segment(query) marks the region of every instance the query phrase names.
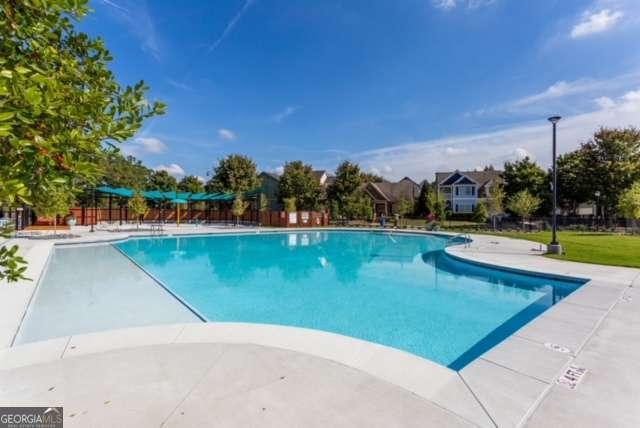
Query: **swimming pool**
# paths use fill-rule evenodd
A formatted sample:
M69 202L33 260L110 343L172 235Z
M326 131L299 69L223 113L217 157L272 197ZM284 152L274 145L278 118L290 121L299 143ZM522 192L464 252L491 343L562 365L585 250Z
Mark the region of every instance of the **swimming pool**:
M371 232L324 231L320 232L272 233L133 239L115 245L119 250L154 277L206 320L269 323L318 329L363 339L411 352L456 370L460 369L579 287L581 282L527 275L475 265L457 260L444 253L447 238L437 236Z

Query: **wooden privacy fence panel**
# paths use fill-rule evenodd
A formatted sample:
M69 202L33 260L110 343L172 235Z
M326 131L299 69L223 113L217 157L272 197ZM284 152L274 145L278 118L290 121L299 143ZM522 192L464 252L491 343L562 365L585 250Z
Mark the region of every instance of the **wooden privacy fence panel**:
M242 223L249 223L272 227L321 227L329 225L329 217L327 212L304 211L296 212L247 210L238 220ZM104 222L118 223L123 222L137 222L135 216L127 207L109 208L100 208L78 207L70 209L70 214L75 217L78 225L89 225ZM229 209L189 209L185 207L180 209L180 223L194 222L229 223L235 223L236 219ZM163 209L157 208L150 208L143 218L143 222L176 222L178 211L172 207Z

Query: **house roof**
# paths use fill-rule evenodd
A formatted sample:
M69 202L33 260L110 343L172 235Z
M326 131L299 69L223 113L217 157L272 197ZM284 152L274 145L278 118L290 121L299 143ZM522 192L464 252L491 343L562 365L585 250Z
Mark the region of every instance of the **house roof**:
M274 180L279 181L280 177L276 174L275 173L267 172L264 171L260 173L259 176L263 176L268 177Z
M457 182L460 184L476 184L480 187L484 186L488 183L495 180L501 180L502 178L503 171L494 170L480 171L459 171L458 170L451 172L436 172L436 184L441 185L450 185Z
M366 184L365 188L374 199L382 199L391 202L396 202L402 200L402 199L411 200L415 199L418 195L420 191L419 185L412 181L404 179L394 183L386 181L374 183L372 182Z

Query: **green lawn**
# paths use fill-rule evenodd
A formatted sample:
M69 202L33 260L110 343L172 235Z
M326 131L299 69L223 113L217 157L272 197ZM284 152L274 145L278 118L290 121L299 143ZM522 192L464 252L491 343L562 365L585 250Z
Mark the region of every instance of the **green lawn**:
M624 235L607 233L585 232L558 232L558 239L562 245L566 254L561 256L551 255L546 256L562 260L618 266L624 266L640 268L640 236ZM491 234L529 240L546 244L551 241L551 232L536 232L532 233L512 232L499 232Z

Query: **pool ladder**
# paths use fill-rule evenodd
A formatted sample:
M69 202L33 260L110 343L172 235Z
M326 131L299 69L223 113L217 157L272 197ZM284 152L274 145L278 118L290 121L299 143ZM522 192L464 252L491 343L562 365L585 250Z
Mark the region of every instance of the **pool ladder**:
M460 233L450 237L447 241L445 246L449 246L449 244L458 238L463 238L464 240L464 248L468 248L470 247L470 243L472 242L470 234L466 232L462 233Z

